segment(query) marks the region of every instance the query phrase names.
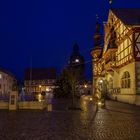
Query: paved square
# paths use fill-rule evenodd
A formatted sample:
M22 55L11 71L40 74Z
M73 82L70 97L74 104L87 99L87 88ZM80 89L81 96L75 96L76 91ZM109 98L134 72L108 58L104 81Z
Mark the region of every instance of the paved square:
M66 108L69 106L69 101L65 100L59 101L55 100L53 104L53 111L49 112L46 110L41 111L37 110L26 110L10 111L0 110L0 140L140 140L140 107L138 107L131 105L116 102L108 101L106 109L99 109L95 117L94 106L92 103L87 101L83 101L81 106L82 106L83 111L77 110L71 111Z

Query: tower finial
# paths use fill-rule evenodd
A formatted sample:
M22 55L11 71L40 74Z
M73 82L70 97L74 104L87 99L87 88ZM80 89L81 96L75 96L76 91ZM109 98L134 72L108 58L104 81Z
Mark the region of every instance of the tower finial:
M109 0L110 8L111 10L112 6L112 0Z
M111 5L112 4L112 0L109 0L109 4Z
M99 17L97 13L96 15L96 19L98 22Z
M95 31L93 38L94 40L94 47L100 47L101 43L101 39L100 26L99 18L98 14L96 14L96 18Z
M100 30L100 26L99 17L97 13L96 15L96 28L95 32L97 33L101 32L98 30Z

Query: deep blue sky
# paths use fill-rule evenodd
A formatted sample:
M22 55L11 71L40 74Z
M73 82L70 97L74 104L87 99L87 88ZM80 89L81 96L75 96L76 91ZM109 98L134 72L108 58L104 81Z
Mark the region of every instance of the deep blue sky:
M81 52L84 56L86 61L91 60L90 51L93 46L93 35L95 27L96 15L98 12L101 22L106 21L109 8L108 0L5 0L1 0L0 3L0 65L6 68L13 72L18 78L22 79L25 68L30 66L30 57L32 56L33 63L33 67L45 67L54 66L59 70L63 68L67 63L67 61L71 53L72 47L76 41L79 45ZM113 7L140 7L140 0L113 0ZM89 78L92 74L91 63L87 63L87 74Z

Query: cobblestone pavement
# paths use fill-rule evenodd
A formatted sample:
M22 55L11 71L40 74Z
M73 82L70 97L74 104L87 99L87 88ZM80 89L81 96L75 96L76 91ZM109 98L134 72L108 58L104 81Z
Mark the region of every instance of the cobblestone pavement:
M91 129L92 132L91 132L94 138L92 139L103 140L109 140L107 139L114 140L140 140L140 107L138 107L131 105L126 104L117 102L108 101L107 104L106 109L99 109L98 113L97 113Z
M83 111L77 110L68 110L69 102L64 100L60 101L54 101L53 106L53 112L47 112L47 110L40 111L34 110L19 110L15 112L11 111L0 110L0 140L140 140L140 107L136 107L131 105L115 102L109 101L107 102L106 109L99 109L95 117L94 105L90 102L84 100L81 105Z

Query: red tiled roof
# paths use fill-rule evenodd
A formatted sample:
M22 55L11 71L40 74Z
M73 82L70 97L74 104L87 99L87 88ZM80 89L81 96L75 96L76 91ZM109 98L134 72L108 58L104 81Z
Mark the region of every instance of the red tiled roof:
M56 69L54 68L31 68L33 69L29 68L25 70L25 80L31 80L29 79L33 80L37 80L50 79L56 79Z

